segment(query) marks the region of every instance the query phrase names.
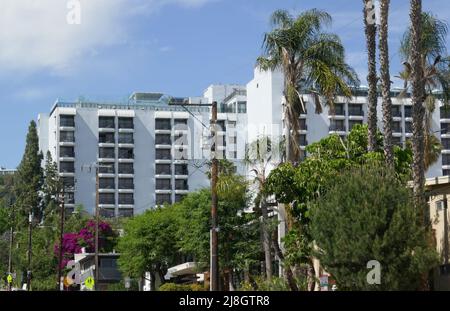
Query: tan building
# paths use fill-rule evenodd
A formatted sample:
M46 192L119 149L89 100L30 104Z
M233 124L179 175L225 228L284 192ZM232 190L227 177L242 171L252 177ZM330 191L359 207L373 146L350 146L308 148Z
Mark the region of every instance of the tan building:
M448 201L450 198L450 176L442 176L440 177L430 178L426 180L426 188L428 201L430 208L430 214L429 214L432 225L432 229L434 233L434 241L438 252L440 256L440 263L439 268L436 269L434 275L434 286L436 290L450 290L450 275L449 252L449 222L450 216L448 208Z

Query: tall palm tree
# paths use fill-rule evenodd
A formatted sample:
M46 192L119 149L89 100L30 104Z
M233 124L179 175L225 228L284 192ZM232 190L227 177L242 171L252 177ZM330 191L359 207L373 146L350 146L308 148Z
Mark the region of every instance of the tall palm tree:
M450 99L450 69L449 71L450 58L447 54L446 43L446 39L448 32L448 28L447 24L429 13L421 13L421 22L420 45L418 51L413 51L413 27L410 26L404 35L401 44L400 52L403 58L404 69L398 77L404 81L404 89L401 96L406 95L411 88L414 96L414 89L413 82L414 80L412 58L413 52L419 55L418 57L419 69L421 77L420 81L421 87L421 101L423 108L423 145L424 151L423 155L424 169L425 170L438 159L441 148L439 141L434 134L431 124L431 116L436 107L438 96L440 96L446 105ZM442 95L438 95L433 91L438 88L442 91Z
M422 39L422 0L411 0L410 5L411 32L410 45L411 82L412 84L412 99L413 137L412 141L413 147L413 188L415 199L415 203L416 207L422 209L425 204L424 188L425 182L424 153L424 120L425 110L423 106L424 86L423 76L424 76L422 57L421 53Z
M316 9L312 9L304 12L296 17L291 16L287 11L283 10L274 11L271 20L274 29L270 32L265 34L264 43L265 55L258 58L257 63L262 70L273 70L280 67L284 74L285 113L288 132L286 136L286 154L287 160L293 163L298 162L300 158L299 133L300 128L299 121L300 114L305 111L305 105L301 93L308 92L313 94L317 113L322 112L321 97L325 99L325 103L333 109L335 95L340 94L350 98L352 94L349 84L357 85L359 82L354 71L345 61L345 51L338 35L322 32L323 27L330 24L332 20L330 14Z
M367 77L368 87L368 151L375 151L377 142L376 136L377 132L377 83L376 60L376 38L377 28L375 20L375 8L373 0L363 0L364 6L364 19L367 51L368 55L368 73Z
M381 79L382 101L383 121L384 149L385 159L388 166L393 166L394 161L392 135L392 124L393 120L392 113L392 103L390 93L390 87L391 83L390 76L388 38L388 21L390 0L381 0L380 5L380 73Z

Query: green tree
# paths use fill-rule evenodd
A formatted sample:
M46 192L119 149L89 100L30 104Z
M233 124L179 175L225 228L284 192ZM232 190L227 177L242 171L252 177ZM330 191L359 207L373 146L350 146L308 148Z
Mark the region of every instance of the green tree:
M156 209L148 210L143 214L130 219L125 223L124 230L124 236L119 239L118 249L121 254L119 261L120 270L126 275L131 277L138 278L142 277L146 272L150 272L153 290L155 286L155 277L157 274L160 279L161 283L165 282L164 276L167 272L168 268L176 263L180 254L177 248L177 233L179 221L178 212L178 207L165 206Z
M351 98L351 90L348 84L358 85L358 79L352 68L345 61L345 50L337 35L324 32L323 28L331 23L332 19L328 13L314 9L303 12L294 18L287 11L281 10L275 11L272 15L271 21L274 28L271 32L265 34L264 43L265 55L258 58L257 63L264 71L279 68L283 70L285 81L284 93L286 100L285 110L287 125L289 132L287 136L286 153L288 161L296 163L300 159L299 136L299 115L305 111L305 104L301 95L305 92L313 92L315 98L316 112L320 113L323 109L318 96L324 96L327 105L334 108L334 98L337 93Z
M25 151L21 162L18 168L15 185L16 205L18 211L21 218L19 219L22 224L26 222L29 213L33 213L35 218L40 221L42 214L41 198L39 193L41 189L43 174L41 166L42 156L41 152L39 150L39 145L37 131L35 122L31 120L28 130Z
M42 186L43 198L43 217L45 221L47 214L51 214L55 212L59 203L58 199L62 186L62 182L59 176L58 170L57 163L53 161L52 157L50 152L48 151L46 155L44 170L44 181Z
M395 173L381 166L362 166L345 172L335 177L324 195L311 204L311 233L318 247L316 254L325 270L335 278L339 289L345 290L417 290L421 285L421 275L438 264L436 251L429 245L429 234L421 224L418 209L413 208L412 193L397 177ZM367 280L367 263L372 260L378 261L381 266L381 284L369 284Z

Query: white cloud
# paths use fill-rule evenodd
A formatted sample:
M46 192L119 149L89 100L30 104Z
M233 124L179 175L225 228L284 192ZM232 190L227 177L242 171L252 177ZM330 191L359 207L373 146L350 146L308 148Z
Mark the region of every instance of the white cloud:
M81 23L77 25L67 24L67 15L70 11L67 7L69 0L0 0L0 71L11 70L18 70L24 72L45 69L49 69L58 73L63 73L69 68L74 66L83 56L96 54L98 48L120 44L128 41L127 34L126 19L139 12L152 12L166 5L180 5L188 7L197 7L215 0L79 0L81 7Z

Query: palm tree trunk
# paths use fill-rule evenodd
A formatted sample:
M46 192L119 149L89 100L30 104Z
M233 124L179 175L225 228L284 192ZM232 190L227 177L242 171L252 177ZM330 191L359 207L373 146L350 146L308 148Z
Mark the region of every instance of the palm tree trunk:
M294 275L290 266L286 265L282 268L284 268L285 276L291 291L298 291L298 287L295 281L294 276ZM275 253L278 258L280 262L284 263L285 259L283 254L278 243L277 237L275 233L276 232L273 232L272 237L272 243Z
M267 203L265 199L266 198L263 198L261 204L262 219L261 230L262 228L263 245L265 257L265 264L266 280L270 282L271 281L273 272L272 271L271 245L271 240L268 226L267 221L268 223L268 218Z
M368 56L368 74L367 78L368 86L368 151L375 151L377 147L377 141L376 137L377 131L377 84L376 61L376 24L374 16L370 16L374 13L374 6L372 0L363 0L365 8L364 11L364 18L367 50Z
M390 93L390 84L391 84L389 68L389 59L388 36L388 21L390 0L381 0L380 13L380 69L382 93L383 126L384 138L384 149L385 159L388 166L392 167L394 163L392 136L392 125L393 121L392 114L392 103Z
M421 60L421 39L422 25L421 21L422 11L422 0L411 0L410 6L411 32L411 65L412 69L411 73L412 81L412 98L413 138L412 142L413 148L413 189L415 201L415 206L422 211L422 221L425 216L424 209L425 204L424 189L425 178L424 159L424 118L425 110L423 106L424 87L422 61Z

